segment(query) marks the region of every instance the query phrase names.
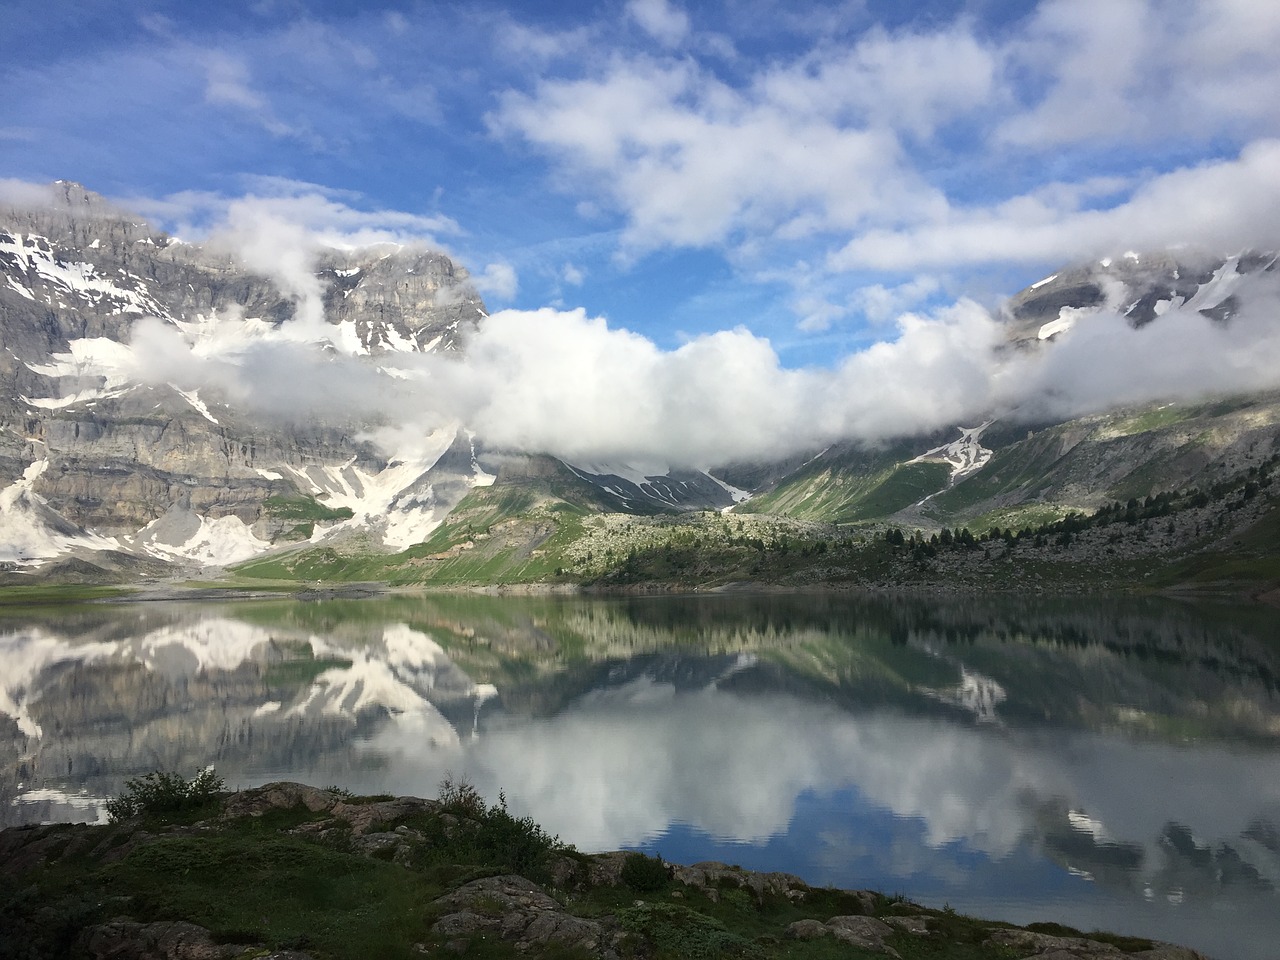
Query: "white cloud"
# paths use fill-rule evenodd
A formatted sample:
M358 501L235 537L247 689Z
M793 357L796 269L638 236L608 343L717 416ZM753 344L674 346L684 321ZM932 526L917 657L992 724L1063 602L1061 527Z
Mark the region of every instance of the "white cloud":
M689 33L690 23L686 13L666 0L628 0L625 11L643 30L660 43L669 47L674 47L680 44Z
M952 209L917 226L896 230L871 230L857 236L829 259L830 268L908 270L999 262L1071 262L1126 249L1161 250L1187 244L1227 252L1251 246L1266 248L1280 242L1280 139L1253 142L1235 159L1214 161L1155 177L1139 186L1126 201L1106 209L1084 209L1041 194L1024 195L987 207Z
M586 278L586 270L572 263L566 262L561 269L561 279L566 283L572 286L581 286L584 282Z
M819 297L809 296L801 296L792 302L792 310L800 318L797 323L798 329L805 332L821 332L829 329L834 322L847 314L847 309Z
M210 52L203 59L206 77L205 100L210 103L235 105L254 112L264 110L265 102L262 96L250 88L248 66L242 62L223 53Z
M822 116L798 115L765 94L735 90L686 62L658 62L642 59L615 64L603 78L553 81L540 84L533 96L508 91L490 122L496 133L520 135L562 163L566 188L590 186L628 216L623 244L640 252L667 245L706 246L773 232L799 238L821 230L856 227L870 217L919 215L942 204L942 197L905 168L899 143L890 131L842 125Z
M1135 330L1120 316L1105 310L1084 313L1067 332L1059 334L1051 349L1014 354L995 376L995 392L1006 405L1020 407L1024 416L1076 416L1127 405L1269 389L1280 383L1280 327L1274 321L1280 310L1280 277L1267 273L1251 276L1238 314L1226 325L1211 323L1193 307L1171 306L1154 324Z
M516 270L510 264L502 262L488 264L481 275L472 277L474 285L483 293L488 294L502 301L510 301L514 299L518 290L518 276Z
M298 131L275 116L266 98L251 86L248 66L242 61L228 54L217 51L209 51L201 54L198 59L205 71L205 102L213 105L239 108L249 115L268 132L278 136L295 135Z
M871 29L847 52L837 53L821 48L793 63L770 69L754 81L763 99L794 113L819 116L833 122L904 130L921 137L929 136L938 125L984 105L989 107L997 88L998 57L965 28L954 26L936 32L891 34L879 28Z
M1041 150L1102 138L1125 141L1167 140L1170 136L1189 135L1199 141L1216 133L1268 136L1280 135L1280 104L1267 92L1280 88L1280 62L1273 54L1280 41L1280 19L1274 5L1240 0L1046 0L1038 5L1025 30L1008 44L1006 54L1012 67L1046 83L1044 95L1005 119L998 132L1002 142Z
M251 192L239 198L206 191L183 191L157 199L136 197L122 199L123 204L156 220L189 240L201 238L226 223L233 209L250 208L308 231L307 248L329 247L339 249L351 249L383 243L416 244L441 247L440 236L456 235L462 231L455 221L445 216L386 209L361 209L365 199L356 192L330 189L319 185L276 177L247 177Z
M874 284L859 289L854 296L854 304L872 324L882 324L896 317L905 310L911 309L938 292L942 286L934 276L922 275L904 283L893 286Z

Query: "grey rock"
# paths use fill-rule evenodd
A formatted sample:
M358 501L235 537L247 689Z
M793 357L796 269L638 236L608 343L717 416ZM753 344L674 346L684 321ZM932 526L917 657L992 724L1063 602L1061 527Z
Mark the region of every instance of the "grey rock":
M541 887L522 877L508 875L477 880L434 902L435 906L448 911L433 927L433 932L443 937L471 936L484 932L494 933L511 942L521 951L552 943L576 947L597 953L605 946L606 931L599 923L570 915Z
M208 930L194 924L180 921L143 924L125 920L118 920L90 928L86 937L86 953L95 960L230 960L243 954L246 948L242 945L215 944ZM307 958L306 954L293 954L293 960Z
M840 916L829 919L826 925L835 937L854 946L864 949L879 951L895 957L899 956L896 951L884 944L884 939L894 933L894 929L887 924L872 917L858 916Z
M229 818L248 816L260 816L270 811L280 809L291 809L298 806L303 806L312 813L328 812L341 801L339 795L329 791L294 782L275 782L263 786L238 792L229 797L224 805L223 816Z
M802 940L815 939L831 935L831 929L825 924L820 921L811 919L806 919L790 923L784 931L784 936L790 939L798 939Z
M296 521L282 521L265 506L270 497L308 495L279 468L339 467L350 461L372 473L386 466L383 453L357 435L370 425L351 417L341 405L295 417L240 410L234 397L200 389L215 423L167 383L134 383L92 400L72 400L83 390L102 386L100 376L53 376L46 372L52 355L66 353L72 341L99 338L125 343L139 318L154 317L166 324L231 313L277 325L293 319L298 305L271 280L216 250L176 241L75 183L52 184L44 202L0 209L0 405L0 487L13 482L34 460L47 459L50 466L35 483L34 493L47 501L51 527L128 537L163 516L167 523L148 533L149 546L179 543L200 519L240 518L263 540L293 542L303 536ZM327 252L315 265L329 324L350 324L363 348L375 356L391 348L457 352L485 313L466 272L440 253L405 248ZM449 506L466 493L454 464L403 494ZM29 404L25 398L61 398L70 401L53 409ZM79 274L93 281L81 286L58 278Z
M341 800L330 809L333 816L350 824L353 836L360 836L370 832L375 827L382 824L389 824L416 814L434 811L440 805L435 801L409 797L404 797L391 800L359 804L354 804Z
M809 888L808 884L796 875L779 872L763 872L746 871L718 862L707 861L688 866L674 866L673 871L674 878L685 885L697 888L713 899L717 899L719 889L722 884L731 883L752 893L758 902L768 896L779 896L795 901L803 900Z
M1085 957L1094 958L1117 958L1126 955L1113 945L1076 937L1061 937L1024 930L997 929L993 931L988 943L1010 947L1026 957L1040 957L1062 960Z
M927 935L929 931L928 923L923 916L886 916L881 918L886 923L900 930L917 935Z

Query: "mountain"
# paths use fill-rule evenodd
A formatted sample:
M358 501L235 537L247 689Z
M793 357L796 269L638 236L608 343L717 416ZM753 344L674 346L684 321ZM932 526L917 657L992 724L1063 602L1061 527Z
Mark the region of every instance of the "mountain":
M661 464L566 462L528 452L492 450L461 423L410 436L389 420L419 359L461 357L487 315L467 272L441 253L396 244L320 252L307 268L245 263L216 243L194 244L167 235L77 184L59 181L36 206L0 208L0 579L126 580L253 561L260 575L475 582L632 577L652 550L675 578L713 575L714 561L681 561L682 552L737 538L769 547L883 529L1036 525L1136 498L1233 483L1280 454L1280 394L1256 392L1191 402L1143 402L1085 413L1054 413L1052 389L949 430L869 444L847 441L797 455L696 471ZM1010 299L1001 309L1007 363L1057 356L1069 332L1137 331L1157 347L1171 318L1230 331L1274 301L1280 275L1274 253L1248 252L1229 258L1179 251L1098 261L1062 270ZM349 402L362 391L383 396L383 406Z
M319 355L377 358L397 352L456 352L485 311L465 271L437 252L394 247L325 252L317 264L323 323L299 323L302 301L220 251L168 237L75 184L57 183L43 208L0 210L0 466L0 561L22 565L79 551L212 564L244 559L280 542L305 540L325 526L367 529L387 548L410 544L473 485L490 482L465 431L443 431L400 458L390 458L364 437L375 424L345 418L340 409L269 417L237 405L232 395L210 396L155 374L135 324L152 317L194 354L234 363L243 349L309 337ZM288 373L267 369L250 372L265 381Z
M958 424L950 435L904 438L873 446L850 443L834 445L771 484L741 509L844 522L875 520L928 527L967 524L980 528L1038 522L1073 511L1092 511L1105 504L1195 486L1211 486L1254 468L1280 451L1280 393L1261 391L1225 396L1207 391L1200 400L1168 400L1117 406L1080 416L1053 416L1037 409L1042 398L1031 397L1026 409L1013 408L984 423ZM1144 256L1133 253L1063 270L1030 286L1002 306L1007 355L1051 352L1069 329L1101 337L1118 324L1150 337L1153 353L1164 346L1162 320L1177 314L1183 320L1226 329L1245 311L1270 309L1280 276L1276 253L1253 251L1226 258L1181 251Z

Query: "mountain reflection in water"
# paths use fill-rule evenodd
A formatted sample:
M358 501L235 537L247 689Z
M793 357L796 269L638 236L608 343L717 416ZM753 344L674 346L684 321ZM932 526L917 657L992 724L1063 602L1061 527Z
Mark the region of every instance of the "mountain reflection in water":
M682 862L709 858L798 873L813 883L875 888L1021 922L1043 919L1178 940L1219 956L1263 957L1280 938L1280 660L1270 611L1206 609L1168 602L892 601L820 596L609 599L398 597L364 601L93 605L55 611L7 611L0 623L0 741L7 753L0 793L2 823L96 819L126 779L158 768L190 774L212 762L232 787L285 778L364 791L433 795L445 773L468 778L491 799L504 790L513 808L583 849L641 847Z

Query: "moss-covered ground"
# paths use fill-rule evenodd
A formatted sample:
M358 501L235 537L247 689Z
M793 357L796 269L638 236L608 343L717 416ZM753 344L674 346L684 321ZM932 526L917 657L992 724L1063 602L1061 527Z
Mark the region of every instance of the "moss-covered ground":
M440 801L400 807L388 798L357 798L337 792L311 791L306 800L228 816L221 800L164 814L152 811L108 826L57 825L0 832L0 957L88 957L87 945L104 924L124 918L140 924L182 920L199 926L232 957L256 958L270 951L297 950L317 960L418 957L444 950L470 957L590 957L611 949L626 958L796 958L802 960L885 957L828 936L795 940L786 931L795 921L859 915L916 917L928 927L927 934L896 930L883 941L905 960L1012 960L1018 953L989 939L1004 925L906 903L897 898L791 884L785 892L751 886L747 872L691 885L658 860L630 854L620 873L605 877L593 872L593 859L566 847L531 821L508 815L504 805L486 805L465 784L448 786ZM432 929L447 909L437 899L480 877L522 874L550 891L563 914L598 922L604 933L594 947L550 941L523 942L494 930L462 937ZM1090 937L1130 952L1151 948L1146 940L1091 933ZM500 902L477 900L469 908L481 914L503 910ZM1041 933L1077 935L1066 928L1045 926ZM375 820L355 829L362 808ZM391 845L361 843L371 837L392 839ZM328 807L315 810L317 794L326 794Z

